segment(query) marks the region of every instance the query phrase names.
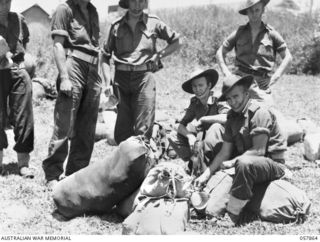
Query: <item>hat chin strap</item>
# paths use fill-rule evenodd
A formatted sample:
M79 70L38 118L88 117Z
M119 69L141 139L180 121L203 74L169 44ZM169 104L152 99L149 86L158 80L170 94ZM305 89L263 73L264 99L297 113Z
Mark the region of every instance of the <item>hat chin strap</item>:
M204 99L206 97L207 98L205 95L207 91L207 95L208 97L210 93L210 89L208 86L205 90L200 96L196 95L197 98L200 99Z

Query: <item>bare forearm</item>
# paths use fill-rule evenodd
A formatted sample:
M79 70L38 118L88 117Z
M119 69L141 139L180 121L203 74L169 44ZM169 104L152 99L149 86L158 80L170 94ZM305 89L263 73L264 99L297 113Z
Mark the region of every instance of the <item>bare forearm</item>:
M206 123L211 124L216 123L225 124L227 117L227 115L225 114L217 114L219 115L215 115L205 116L201 118L201 123Z
M108 87L111 83L111 75L110 66L110 62L107 58L102 55L101 60L101 69L103 80L105 85L103 86Z
M283 59L280 65L276 71L275 73L280 77L283 75L288 68L292 60L292 56L289 50L287 49L284 54L283 53L281 57L283 58Z
M215 158L212 163L209 167L210 171L210 174L214 174L220 167L223 161L229 160L230 156L230 155L224 152L219 152Z
M54 54L55 61L60 75L60 77L68 77L67 67L66 62L66 54L64 49L61 43L55 43L54 46L53 50Z
M221 46L218 50L216 55L217 61L218 64L222 72L225 76L227 76L231 75L231 73L226 64L226 59L225 61L226 55L226 51L223 50L223 46Z
M171 54L179 49L181 45L180 46L180 41L179 39L174 42L170 44L169 44L163 49L158 52L161 57L162 58L163 58Z
M177 132L185 137L187 137L187 136L192 134L192 133L188 131L188 130L184 125L180 124L179 124Z

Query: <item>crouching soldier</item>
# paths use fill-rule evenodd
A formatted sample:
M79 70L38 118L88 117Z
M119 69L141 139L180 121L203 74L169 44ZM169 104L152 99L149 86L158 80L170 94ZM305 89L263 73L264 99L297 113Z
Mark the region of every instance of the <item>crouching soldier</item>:
M189 161L189 169L192 169L193 162L190 160L197 148L198 147L203 153L203 161L208 165L209 163L219 151L223 143L222 136L224 132L224 124L226 121L226 113L228 112L229 108L222 103L217 101L217 98L213 96L213 91L210 90L216 85L218 79L218 75L217 71L213 69L209 69L205 71L199 69L193 72L187 81L183 83L182 88L185 92L196 95L191 98L189 107L188 107L184 116L180 122L177 132L172 133L169 138L169 142L180 158L186 161ZM196 133L187 128L188 124L195 120L197 121L193 123L196 128ZM201 145L197 145L198 141L200 141Z
M220 168L225 169L235 167L235 173L233 182L230 193L230 199L227 206L227 211L232 221L236 224L239 222L240 213L252 196L252 189L255 184L272 181L281 178L284 174L284 154L286 149L285 140L279 131L279 127L275 117L269 110L264 108L254 100L249 99L249 88L253 81L253 76L246 76L241 78L237 76L231 76L224 83L222 90L222 96L218 99L222 100L226 99L231 108L228 114L223 139L224 141L221 149L210 166L205 171L194 183L198 186L205 184L214 173ZM232 157L235 151L236 156Z

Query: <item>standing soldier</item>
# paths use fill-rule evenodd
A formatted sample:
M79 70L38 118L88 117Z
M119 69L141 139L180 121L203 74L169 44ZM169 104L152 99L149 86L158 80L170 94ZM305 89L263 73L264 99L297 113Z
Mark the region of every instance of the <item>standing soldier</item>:
M67 0L66 3L60 4L53 15L52 22L52 36L54 43L54 55L59 73L57 82L58 92L54 113L54 131L49 146L49 153L47 158L43 162L43 167L48 187L53 189L63 171L63 166L64 160L68 157L65 174L69 175L87 166L90 160L94 144L94 138L100 98L101 86L101 80L98 74L98 54L99 24L98 15L96 9L90 2L90 0ZM70 151L68 148L68 140L70 140Z
M0 8L0 69L0 170L3 170L2 166L3 156L3 149L7 148L8 144L7 137L5 131L7 116L7 105L10 109L9 121L13 128L16 143L14 149L17 153L19 172L22 177L32 178L35 176L29 166L30 157L29 153L34 149L34 127L32 101L32 89L30 77L25 69L24 60L26 45L29 40L29 33L27 25L23 17L16 13L10 12L11 4L11 0L0 0L1 7Z
M156 84L153 73L160 69L161 58L169 55L179 48L179 35L173 31L163 22L158 17L142 12L147 5L147 0L120 0L118 5L128 10L124 16L112 24L107 41L104 45L102 68L102 73L108 86L110 83L110 60L113 53L115 64L115 71L114 82L119 92L120 101L118 105L118 114L115 129L115 140L118 144L132 135L143 135L147 140L151 138L155 115ZM157 37L164 40L169 44L163 49L157 52L156 45ZM105 92L111 92L109 86Z
M265 6L268 4L269 0L247 0L244 7L239 12L240 14L248 16L249 22L245 25L241 26L228 37L227 38L217 52L217 57L218 63L222 71L225 76L231 76L231 73L228 68L225 60L226 54L234 48L236 54L235 65L237 69L235 74L242 76L248 75L249 74L254 76L255 82L250 91L251 97L265 102L271 106L273 102L270 88L278 81L285 71L292 59L290 52L285 42L279 33L272 27L262 21L262 16L265 10ZM271 76L271 72L274 66L276 59L276 53L279 53L283 61Z

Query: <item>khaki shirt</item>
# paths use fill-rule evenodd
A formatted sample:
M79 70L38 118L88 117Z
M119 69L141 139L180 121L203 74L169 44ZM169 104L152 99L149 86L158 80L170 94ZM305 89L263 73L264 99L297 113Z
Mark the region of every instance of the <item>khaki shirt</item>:
M169 27L156 16L144 13L141 16L134 31L132 31L128 23L128 11L124 16L114 22L111 26L108 37L103 48L103 53L107 59L111 59L112 53L116 63L121 63L133 65L140 65L146 63L157 52L156 45L156 41L158 38L164 40L169 44L179 39L179 36L176 32L172 31Z
M181 119L180 124L186 126L195 119L198 120L202 117L204 116L208 116L222 114L227 114L230 108L229 107L225 102L218 102L216 97L212 96L210 96L208 100L207 105L203 105L199 99L195 97L191 98L189 107L186 110L186 112L183 118ZM208 130L211 125L212 124L204 124L203 126L205 130Z
M60 4L57 8L53 15L51 23L51 34L53 38L56 35L63 36L67 38L67 40L64 47L67 48L76 49L92 55L98 55L99 39L100 32L98 15L95 7L90 3L88 3L89 21L87 21L80 8L79 4L77 0L67 0L66 3Z
M230 51L235 48L236 57L235 64L238 68L242 68L257 71L263 73L267 73L271 72L276 60L276 54L286 50L287 46L283 38L274 28L269 25L262 23L261 29L256 38L254 43L252 43L251 29L249 23L248 24L241 26L228 37L223 43L223 47L228 51Z
M241 113L237 113L232 110L230 110L227 117L227 121L225 125L224 141L234 144L238 155L242 154L253 146L252 141L254 136L261 134L266 134L269 138L266 149L266 156L271 157L276 154L283 153L286 149L286 144L285 139L281 132L280 132L278 123L274 114L268 110L262 107L254 100L249 100L248 104Z
M23 16L14 12L9 12L8 19L8 25L7 27L3 26L0 24L0 34L6 41L13 56L11 57L14 62L18 62L23 61L23 59L25 51L25 47L26 45L29 41L29 35L30 37L29 31L27 25Z

